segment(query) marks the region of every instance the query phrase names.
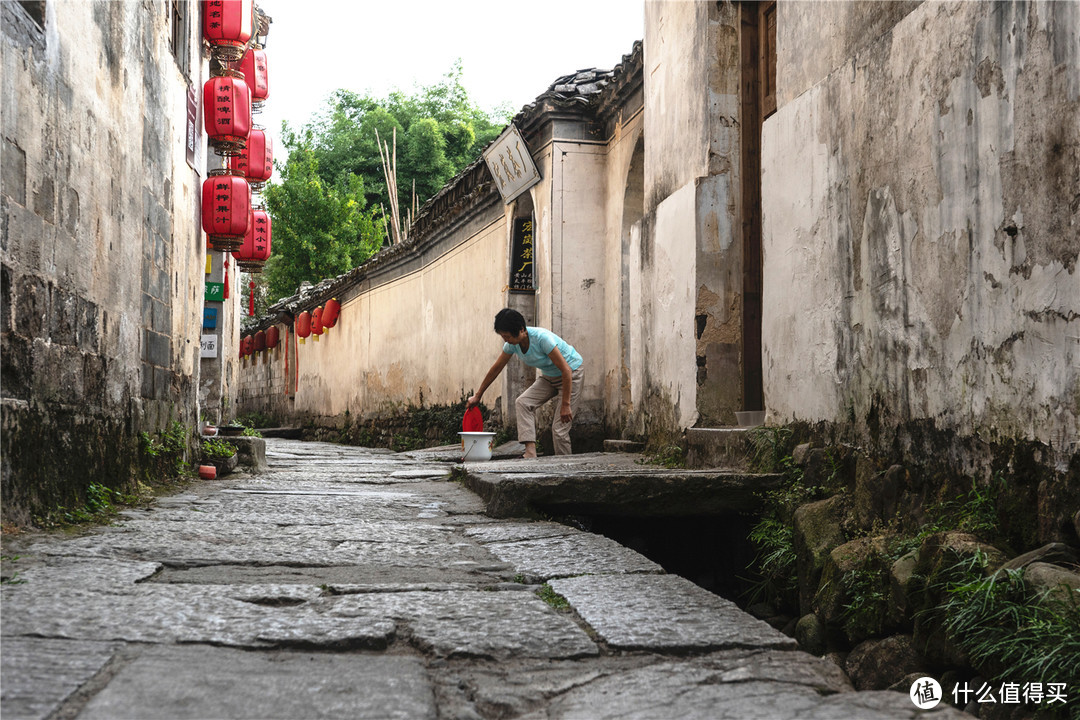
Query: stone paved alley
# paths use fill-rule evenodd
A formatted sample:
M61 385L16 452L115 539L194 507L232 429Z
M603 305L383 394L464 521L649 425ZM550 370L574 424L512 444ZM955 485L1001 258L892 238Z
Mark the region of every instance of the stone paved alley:
M794 641L746 613L609 539L550 522L490 518L478 496L450 478L455 464L430 453L393 452L268 438L268 472L197 483L184 493L160 499L152 509L127 511L117 524L73 536L53 535L16 538L4 548L23 582L2 587L2 715L4 719L309 718L908 718L920 714L905 693L855 692L833 662L797 651ZM556 610L536 593L543 581L568 600L571 610ZM929 714L939 718L968 717L941 705Z

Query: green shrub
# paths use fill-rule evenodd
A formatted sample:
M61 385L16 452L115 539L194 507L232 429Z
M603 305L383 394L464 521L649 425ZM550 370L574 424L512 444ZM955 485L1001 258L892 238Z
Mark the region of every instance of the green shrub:
M231 444L225 441L211 438L212 439L203 440L201 446L204 457L215 459L226 459L233 456L236 452L236 448Z
M761 519L752 529L749 538L758 551L752 566L759 578L751 585L748 595L750 603L764 601L776 604L781 607L797 607L798 589L797 558L794 546L794 533L791 523L783 521L774 516L769 516Z
M276 419L271 415L257 411L253 411L237 416L236 423L252 429L259 428L274 427L277 423Z
M793 432L789 429L782 427L770 427L760 426L748 430L746 434L747 442L750 448L748 460L751 468L758 472L789 472L795 467L791 457Z
M159 431L153 435L146 432L139 433L139 448L143 461L143 480L151 483L161 481L165 475L180 476L187 472L186 458L190 433L179 421L173 421L168 428Z

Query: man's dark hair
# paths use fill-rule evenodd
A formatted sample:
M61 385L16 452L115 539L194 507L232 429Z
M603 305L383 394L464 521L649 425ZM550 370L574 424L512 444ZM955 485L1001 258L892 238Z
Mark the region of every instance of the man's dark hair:
M517 335L526 328L526 323L524 318L520 312L509 308L504 308L496 314L494 324L494 329L496 333L501 332L507 332L513 335Z

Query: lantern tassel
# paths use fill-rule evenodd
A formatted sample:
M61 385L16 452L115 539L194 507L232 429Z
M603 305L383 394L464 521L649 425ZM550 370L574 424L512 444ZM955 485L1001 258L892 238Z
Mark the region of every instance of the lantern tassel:
M250 291L249 306L249 316L255 316L255 282L251 281L249 284Z
M229 299L229 266L227 256L226 256L223 267L224 273L224 299Z

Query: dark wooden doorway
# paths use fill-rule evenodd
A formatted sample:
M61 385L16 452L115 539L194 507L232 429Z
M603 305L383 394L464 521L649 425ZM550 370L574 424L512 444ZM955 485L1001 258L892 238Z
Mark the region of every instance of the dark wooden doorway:
M762 122L776 110L776 0L741 3L741 159L741 220L743 254L743 408L749 410L764 410L762 358L762 280L761 141Z

